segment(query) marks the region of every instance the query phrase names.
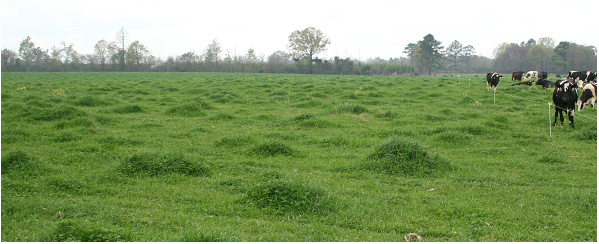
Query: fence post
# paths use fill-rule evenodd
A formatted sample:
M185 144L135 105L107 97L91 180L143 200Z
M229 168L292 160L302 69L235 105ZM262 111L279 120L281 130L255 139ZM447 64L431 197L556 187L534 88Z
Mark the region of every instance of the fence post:
M548 106L549 110L548 108L549 118L549 126L550 138L552 134L551 131L551 103L548 103Z

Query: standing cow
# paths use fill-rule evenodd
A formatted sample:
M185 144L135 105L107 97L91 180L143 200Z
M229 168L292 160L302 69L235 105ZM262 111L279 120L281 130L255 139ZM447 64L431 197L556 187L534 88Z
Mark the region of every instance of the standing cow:
M512 75L512 81L516 80L521 81L522 81L522 76L524 72L522 71L515 71L517 72L513 72Z
M491 88L493 88L495 92L499 81L500 77L502 77L502 75L497 74L499 73L493 72L495 73L487 73L487 89L489 92Z
M570 71L567 75L566 77L575 81L578 87L579 88L583 88L584 84L592 81L597 78L596 73L597 72L585 71Z
M580 111L584 109L589 103L594 108L595 108L597 103L597 87L596 83L591 83L586 85L585 86L581 95L580 100L578 100L577 105L578 111Z
M558 112L560 117L561 126L563 129L563 123L564 119L563 112L565 112L568 116L569 122L573 129L574 127L574 117L575 107L577 102L578 96L578 91L575 84L574 80L570 79L563 79L556 82L554 91L553 96L553 102L555 106L555 117L553 126L557 126L557 120Z

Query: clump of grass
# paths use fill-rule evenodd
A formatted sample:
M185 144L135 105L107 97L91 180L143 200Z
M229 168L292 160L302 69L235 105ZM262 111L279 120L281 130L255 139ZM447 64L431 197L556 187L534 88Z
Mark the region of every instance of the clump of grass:
M37 174L41 169L39 162L32 156L25 152L21 150L17 150L15 151L11 151L7 153L3 154L1 165L1 170L3 174L14 172L18 172L25 173L31 175Z
M234 147L242 146L252 142L253 140L251 137L247 136L240 136L236 137L227 137L223 138L214 144L217 146Z
M573 134L576 139L581 140L597 141L597 131L595 130L582 130L577 133L575 133Z
M417 176L424 176L431 175L448 167L447 163L442 161L437 157L429 154L426 148L417 143L406 141L399 138L393 138L388 141L377 148L374 153L367 157L374 163L370 165L372 169L392 174L399 174Z
M56 242L111 242L128 241L132 238L128 234L118 230L111 229L84 221L68 220L59 223L55 230L52 232L47 241Z
M167 154L149 153L138 153L124 159L117 170L125 175L132 176L155 176L173 174L177 174L189 176L204 176L209 174L208 167L201 163L195 162L181 155L172 153Z
M347 113L360 114L368 112L368 111L364 106L358 105L353 105L345 104L347 105L343 105L339 106L332 111L335 113Z
M325 213L333 210L334 206L332 197L319 187L310 184L306 182L302 182L295 180L290 180L281 178L270 180L266 180L258 184L247 192L247 200L259 208L267 208L272 209L279 213L309 213L314 212Z
M397 117L398 114L390 111L386 111L388 112L382 112L377 114L376 117L381 118L392 119L396 117Z
M105 100L99 98L95 96L83 96L74 101L74 104L78 106L95 107L107 105L109 104L109 102Z
M210 119L215 120L224 120L222 121L234 120L235 118L235 116L228 114L222 113L218 113L218 114L210 118Z
M137 113L144 112L143 108L138 105L127 105L119 107L118 107L113 110L114 112L122 114L129 113Z
M208 233L204 233L196 231L187 231L183 233L183 237L178 241L183 242L227 242L231 241L231 240L222 234L213 232Z
M253 148L250 152L252 154L262 156L275 156L279 155L288 156L294 156L298 153L295 150L283 143L274 141L276 142L270 142L259 145Z
M566 164L566 161L562 158L556 155L551 154L547 154L538 159L539 164L540 163L559 164Z
M171 107L165 111L169 114L185 116L191 117L196 116L200 116L205 114L204 110L207 109L207 104L199 103L189 103L181 105L177 106Z
M24 117L39 121L51 121L61 119L72 119L77 117L86 116L87 114L83 111L71 106L62 105L57 107L40 108L32 107L25 109L25 112L21 115Z

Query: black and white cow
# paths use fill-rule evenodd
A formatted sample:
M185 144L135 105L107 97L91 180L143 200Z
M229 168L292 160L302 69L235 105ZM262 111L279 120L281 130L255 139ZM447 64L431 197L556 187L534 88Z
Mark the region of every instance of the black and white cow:
M539 79L535 84L536 85L540 85L544 88L542 89L546 89L550 87L554 87L555 83L556 82L552 82L548 80L543 79Z
M527 81L529 82L525 82L515 83L510 86L522 85L525 85L532 86L532 81Z
M548 75L547 72L539 72L538 77L538 79L544 80L542 79L547 79Z
M487 73L487 89L489 92L491 88L493 88L495 92L496 91L499 80L502 75L497 74L499 73L493 72L495 73Z
M560 117L561 127L563 127L563 123L564 119L563 112L565 112L568 116L570 125L574 128L574 116L575 108L578 98L578 90L575 83L573 79L563 79L556 82L554 91L553 96L553 102L555 106L555 118L553 126L557 126L557 120L558 112Z
M567 78L572 79L577 83L578 88L583 88L584 84L592 81L597 78L596 72L586 71L570 71L567 76Z
M527 73L525 78L527 79L538 78L538 76L539 72L537 71L531 71L527 72Z
M522 71L515 71L517 72L513 72L512 75L512 81L516 80L520 81L522 80L522 76L524 72Z
M585 85L585 86L582 93L580 98L577 103L578 112L579 111L583 110L589 103L594 108L595 108L597 103L597 87L596 83L592 83Z

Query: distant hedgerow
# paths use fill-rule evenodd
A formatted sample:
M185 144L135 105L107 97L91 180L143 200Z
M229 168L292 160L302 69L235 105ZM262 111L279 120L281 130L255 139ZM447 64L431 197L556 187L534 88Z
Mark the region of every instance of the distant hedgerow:
M184 156L172 153L168 154L148 153L139 153L125 158L121 163L119 167L119 171L124 174L130 176L138 175L139 176L155 176L171 174L177 174L191 176L201 176L208 175L209 173L208 167L201 163L195 162L184 157Z
M371 168L377 170L385 172L385 173L421 176L431 175L448 167L448 164L437 157L432 155L427 152L426 148L416 143L403 140L399 138L393 138L374 150L376 151L367 158L372 161Z

